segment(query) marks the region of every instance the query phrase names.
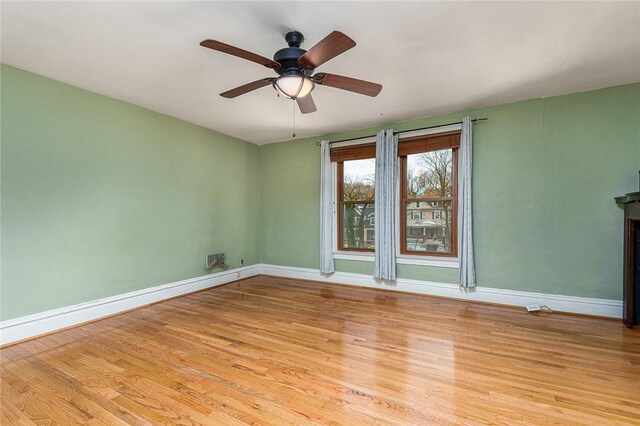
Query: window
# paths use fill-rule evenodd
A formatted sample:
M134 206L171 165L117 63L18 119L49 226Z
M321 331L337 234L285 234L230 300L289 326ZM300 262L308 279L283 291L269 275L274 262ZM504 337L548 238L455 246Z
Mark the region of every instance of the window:
M371 244L372 245L374 244L375 232L375 230L373 229L365 229L365 240L366 242Z
M400 139L398 149L400 164L400 204L397 208L400 212L400 254L457 257L457 181L456 173L460 131L453 131ZM375 247L375 143L331 147L331 161L336 163L337 179L337 203L336 207L337 221L337 247L338 251L373 252Z
M332 148L331 153L332 160L337 162L337 178L338 250L359 251L374 251L375 232L374 200L375 188L375 144L368 144L338 148Z
M457 256L457 250L457 212L456 189L457 149L459 145L459 132L450 132L402 140L400 141L399 152L401 163L401 239L400 250L402 254L446 256Z

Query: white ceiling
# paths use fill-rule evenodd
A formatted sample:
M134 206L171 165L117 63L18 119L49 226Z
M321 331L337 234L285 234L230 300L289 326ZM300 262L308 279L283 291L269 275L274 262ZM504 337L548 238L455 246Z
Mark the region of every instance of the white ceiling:
M292 102L277 96L270 86L231 100L220 97L219 93L247 82L275 75L273 71L250 62L200 47L198 42L211 37L268 57L286 45L282 35L293 28L305 34L307 49L333 30L341 30L355 40L358 46L318 68L323 71L379 82L385 87L376 99L327 87L317 87L313 93L319 112L296 117L298 137L311 136L514 101L563 94L640 81L640 2L616 3L548 2L339 2L12 2L2 1L1 56L3 63L191 122L259 144L290 139L292 121Z

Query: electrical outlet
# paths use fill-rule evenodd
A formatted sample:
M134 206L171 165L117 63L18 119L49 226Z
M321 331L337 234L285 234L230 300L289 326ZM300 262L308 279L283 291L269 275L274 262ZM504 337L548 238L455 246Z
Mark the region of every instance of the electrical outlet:
M531 305L526 305L526 308L528 312L537 312L541 311L541 309L540 305L536 304L529 304Z
M244 265L244 259L241 259L240 264L243 265Z

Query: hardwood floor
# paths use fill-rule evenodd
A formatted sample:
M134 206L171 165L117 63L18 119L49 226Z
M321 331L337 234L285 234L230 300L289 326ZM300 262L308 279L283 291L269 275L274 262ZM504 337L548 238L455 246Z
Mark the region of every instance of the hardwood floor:
M183 297L6 348L1 351L1 425L60 424L266 424L421 425L444 424L466 425L485 424L640 424L640 330L626 330L619 321L553 314L536 316L511 308L405 294L268 277L258 277Z

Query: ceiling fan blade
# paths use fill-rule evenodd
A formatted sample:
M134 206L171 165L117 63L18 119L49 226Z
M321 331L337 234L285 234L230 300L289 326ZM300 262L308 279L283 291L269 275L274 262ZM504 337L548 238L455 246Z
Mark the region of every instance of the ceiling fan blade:
M245 84L243 85L227 91L220 94L220 96L227 98L234 98L241 95L265 86L271 85L275 79L272 78L265 78Z
M329 35L312 47L298 59L298 65L303 68L308 69L313 69L346 51L354 47L357 44L351 38L339 31L333 31Z
M383 86L379 84L353 78L327 73L319 73L314 76L314 80L316 84L337 88L373 97L377 96L381 91Z
M280 68L280 64L270 59L254 53L230 45L214 40L209 39L201 41L200 45L204 47L219 51L225 53L251 61L255 62L269 68L273 68L275 69Z
M304 114L311 113L317 111L317 109L314 101L311 94L310 93L305 96L306 97L296 98L296 100L301 112Z

